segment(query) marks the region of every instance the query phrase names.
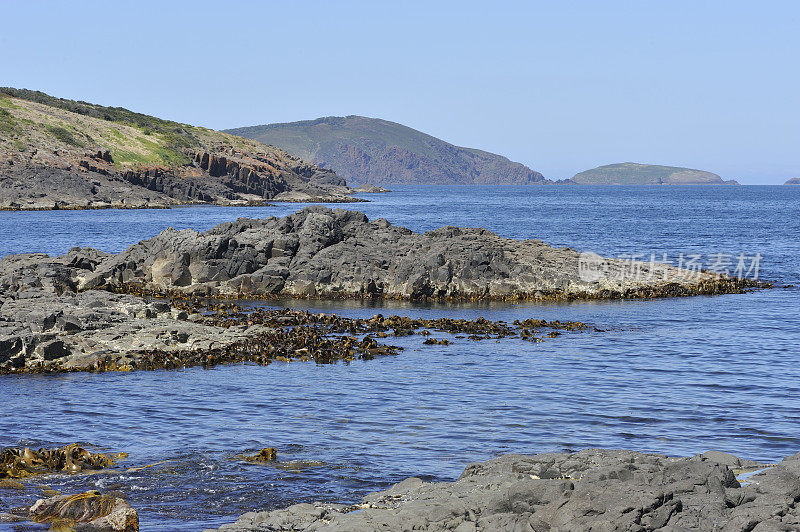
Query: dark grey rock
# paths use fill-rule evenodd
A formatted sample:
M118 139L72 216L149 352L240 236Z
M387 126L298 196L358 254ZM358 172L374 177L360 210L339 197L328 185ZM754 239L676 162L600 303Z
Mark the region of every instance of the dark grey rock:
M633 452L594 449L571 454L507 455L486 462L469 465L456 482L426 483L417 478L410 478L384 491L367 495L360 503L347 506L318 503L297 505L284 509L244 514L235 524L221 526L219 531L376 531L380 530L531 531L557 532L619 530L630 531L703 531L800 530L800 510L796 503L800 498L800 453L786 459L775 467L737 459L737 464L748 463L755 468L766 468L741 485L725 461L733 462L730 455L712 452L689 458L678 458Z
M168 230L120 254L73 273L79 289L134 284L150 289L228 296L255 295L380 297L410 299L432 298L449 299L562 298L582 297L595 298L648 297L739 290L739 284L708 273L696 273L656 264L637 263L641 275L626 261L604 258L605 271L590 280L580 274L582 256L577 250L551 247L540 241L502 238L484 229L445 227L420 235L382 220L370 222L363 213L312 206L282 219L244 220L221 224L206 232Z

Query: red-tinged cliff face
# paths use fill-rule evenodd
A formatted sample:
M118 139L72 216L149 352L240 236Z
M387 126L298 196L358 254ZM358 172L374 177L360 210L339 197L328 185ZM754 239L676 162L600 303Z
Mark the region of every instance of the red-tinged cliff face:
M259 204L272 199L343 202L355 201L343 178L331 171L301 160L277 148L227 134L159 119L118 108L110 108L55 98L30 91L0 88L0 209L68 209L122 207L166 207L178 204L205 203L227 205Z

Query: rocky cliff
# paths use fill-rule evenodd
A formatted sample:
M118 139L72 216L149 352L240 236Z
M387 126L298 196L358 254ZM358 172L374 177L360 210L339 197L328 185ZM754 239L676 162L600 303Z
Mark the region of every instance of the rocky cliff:
M791 178L784 183L784 185L800 185L800 178Z
M126 110L56 98L34 91L0 88L0 209L41 209L166 207L179 204L206 203L229 205L258 204L267 200L355 202L344 179L333 172L306 162L279 149L238 137L206 129L168 121Z
M403 125L385 120L356 116L320 118L316 120L248 127L228 130L227 132L273 145L327 168L331 168L353 185L368 183L380 185L393 184L539 184L549 182L538 172L499 155L475 149L459 147Z

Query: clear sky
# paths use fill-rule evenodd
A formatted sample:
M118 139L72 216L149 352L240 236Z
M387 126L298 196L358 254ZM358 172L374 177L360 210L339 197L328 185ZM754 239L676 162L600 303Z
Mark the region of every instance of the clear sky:
M178 121L217 129L353 113L397 121L456 144L498 152L556 179L602 164L629 161L695 167L746 183L778 183L800 175L800 3L795 0L751 2L728 1L460 2L346 1L214 2L43 2L28 0L1 4L0 84L41 90L57 96L122 107Z

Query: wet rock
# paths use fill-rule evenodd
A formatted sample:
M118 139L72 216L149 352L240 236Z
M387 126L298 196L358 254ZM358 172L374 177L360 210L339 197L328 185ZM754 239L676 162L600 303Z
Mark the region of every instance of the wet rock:
M446 339L440 339L428 338L422 342L425 345L449 345L450 341Z
M53 258L42 255L5 256L0 265L0 373L41 373L75 371L123 371L179 368L241 362L269 363L273 361L302 360L323 364L399 354L400 348L377 342L375 338L409 335L422 328L425 335L432 330L454 334L465 333L473 340L519 337L533 341L536 329L565 330L585 330L586 325L575 322L562 323L531 319L511 324L480 319L468 320L447 318L427 319L376 315L369 319L344 318L337 315L243 307L218 298L200 297L196 289L191 296L182 292L165 293L123 285L131 294L121 294L99 289L102 284L91 284L92 289L78 290L76 286L79 277L95 275L110 256L83 249L73 249L68 254ZM154 269L161 278L184 278L192 269L191 255L184 254L176 264L153 258ZM229 254L245 248L248 258L266 248L264 243L251 247L228 237L213 241L213 248ZM272 241L288 252L298 252L301 246L299 238L277 238ZM240 221L238 233L250 226ZM290 270L271 266L274 272ZM353 216L350 223L358 223L358 216ZM189 239L193 233L182 233Z
M293 506L283 509L245 514L236 523L221 527L219 531L292 530L321 531L426 530L525 530L559 532L613 530L645 531L650 530L800 530L800 511L795 502L800 489L800 453L752 477L752 483L740 485L730 467L718 461L722 456L710 452L711 457L671 458L661 455L596 449L572 453L550 453L530 456L508 455L484 462L469 465L456 482L428 483L416 478L408 479L384 491L367 495L360 503L346 506L317 503Z
M139 530L139 521L137 512L123 499L109 495L103 495L96 491L92 491L84 493L69 495L62 495L38 500L30 509L29 514L32 521L40 523L50 523L54 526L72 526L75 530L121 532L135 532Z

